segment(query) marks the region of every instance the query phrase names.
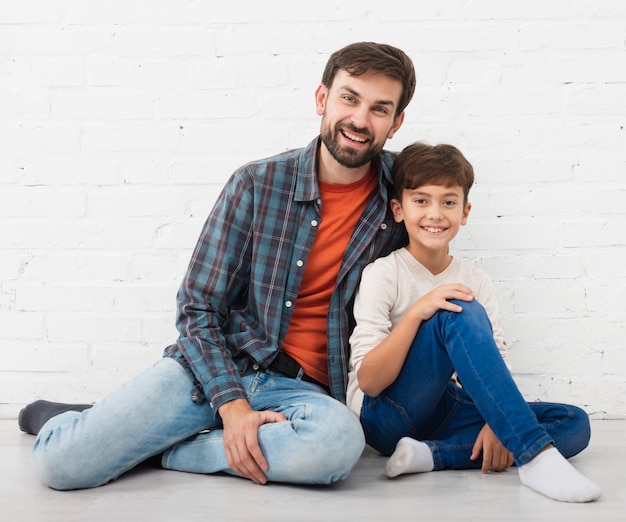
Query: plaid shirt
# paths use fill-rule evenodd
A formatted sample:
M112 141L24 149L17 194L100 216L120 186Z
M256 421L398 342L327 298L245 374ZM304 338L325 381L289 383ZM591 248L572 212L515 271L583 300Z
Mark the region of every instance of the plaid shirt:
M279 351L292 315L305 267L319 223L321 201L316 174L316 153L320 142L317 138L306 147L248 164L238 169L225 186L204 226L178 293L177 327L180 335L176 343L166 348L164 355L175 358L191 373L198 387L193 401L202 402L206 396L216 410L227 401L247 397L240 378L251 371L255 362L262 369L267 368ZM390 168L395 155L384 150L375 160L379 181L379 190L367 205L350 239L331 300L328 315L328 367L331 394L345 403L349 336L353 328L352 303L362 270L368 263L406 244L405 226L395 224L390 210L388 192L391 183Z

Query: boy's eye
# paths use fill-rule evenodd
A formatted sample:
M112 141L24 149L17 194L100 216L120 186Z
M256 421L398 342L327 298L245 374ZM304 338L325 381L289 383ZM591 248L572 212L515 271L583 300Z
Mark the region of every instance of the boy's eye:
M452 207L452 206L456 205L456 202L453 200L449 200L444 202L444 206Z

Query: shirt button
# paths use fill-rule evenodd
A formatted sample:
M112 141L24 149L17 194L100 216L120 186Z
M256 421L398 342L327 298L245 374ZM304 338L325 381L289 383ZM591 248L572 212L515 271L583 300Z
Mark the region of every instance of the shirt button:
M312 226L315 227L318 225L318 221L316 220L312 220L311 223Z
M386 223L382 223L381 225L381 229L384 230L388 229L386 228L388 227Z
M293 304L292 301L289 300L285 302L285 306L288 308L292 307Z
M304 263L303 262L302 260L298 260L296 263L296 264L298 267L302 267Z
M252 370L258 371L260 367L259 364L255 363L254 363L252 367L254 369Z

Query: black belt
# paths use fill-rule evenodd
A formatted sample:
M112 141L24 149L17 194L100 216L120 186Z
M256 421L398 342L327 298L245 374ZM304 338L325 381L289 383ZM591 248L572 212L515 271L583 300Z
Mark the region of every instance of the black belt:
M289 378L296 378L302 369L302 367L292 358L281 350L268 368L278 372ZM315 384L321 387L330 393L329 387L306 374L302 370L301 380Z

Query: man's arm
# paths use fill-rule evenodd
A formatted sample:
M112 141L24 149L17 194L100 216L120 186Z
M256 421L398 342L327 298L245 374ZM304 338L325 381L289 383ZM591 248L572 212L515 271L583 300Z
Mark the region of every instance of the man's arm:
M180 335L177 344L203 388L204 393L220 416L223 423L224 448L229 465L234 472L259 484L268 482L264 473L269 468L258 442L258 428L265 423L286 421L284 414L268 411L253 411L249 404L239 376L239 370L227 345L223 326L229 322L233 307L245 307L250 285L252 250L252 235L254 219L252 185L242 169L232 177L222 192L203 228L178 295L178 316L177 325Z
M203 389L205 395L217 410L225 402L246 396L239 376L239 372L226 343L223 327L228 321L228 315L233 304L244 299L249 284L252 224L253 219L251 190L247 185L242 175L235 173L224 188L203 227L177 295L178 312L176 325L179 332L177 345Z

